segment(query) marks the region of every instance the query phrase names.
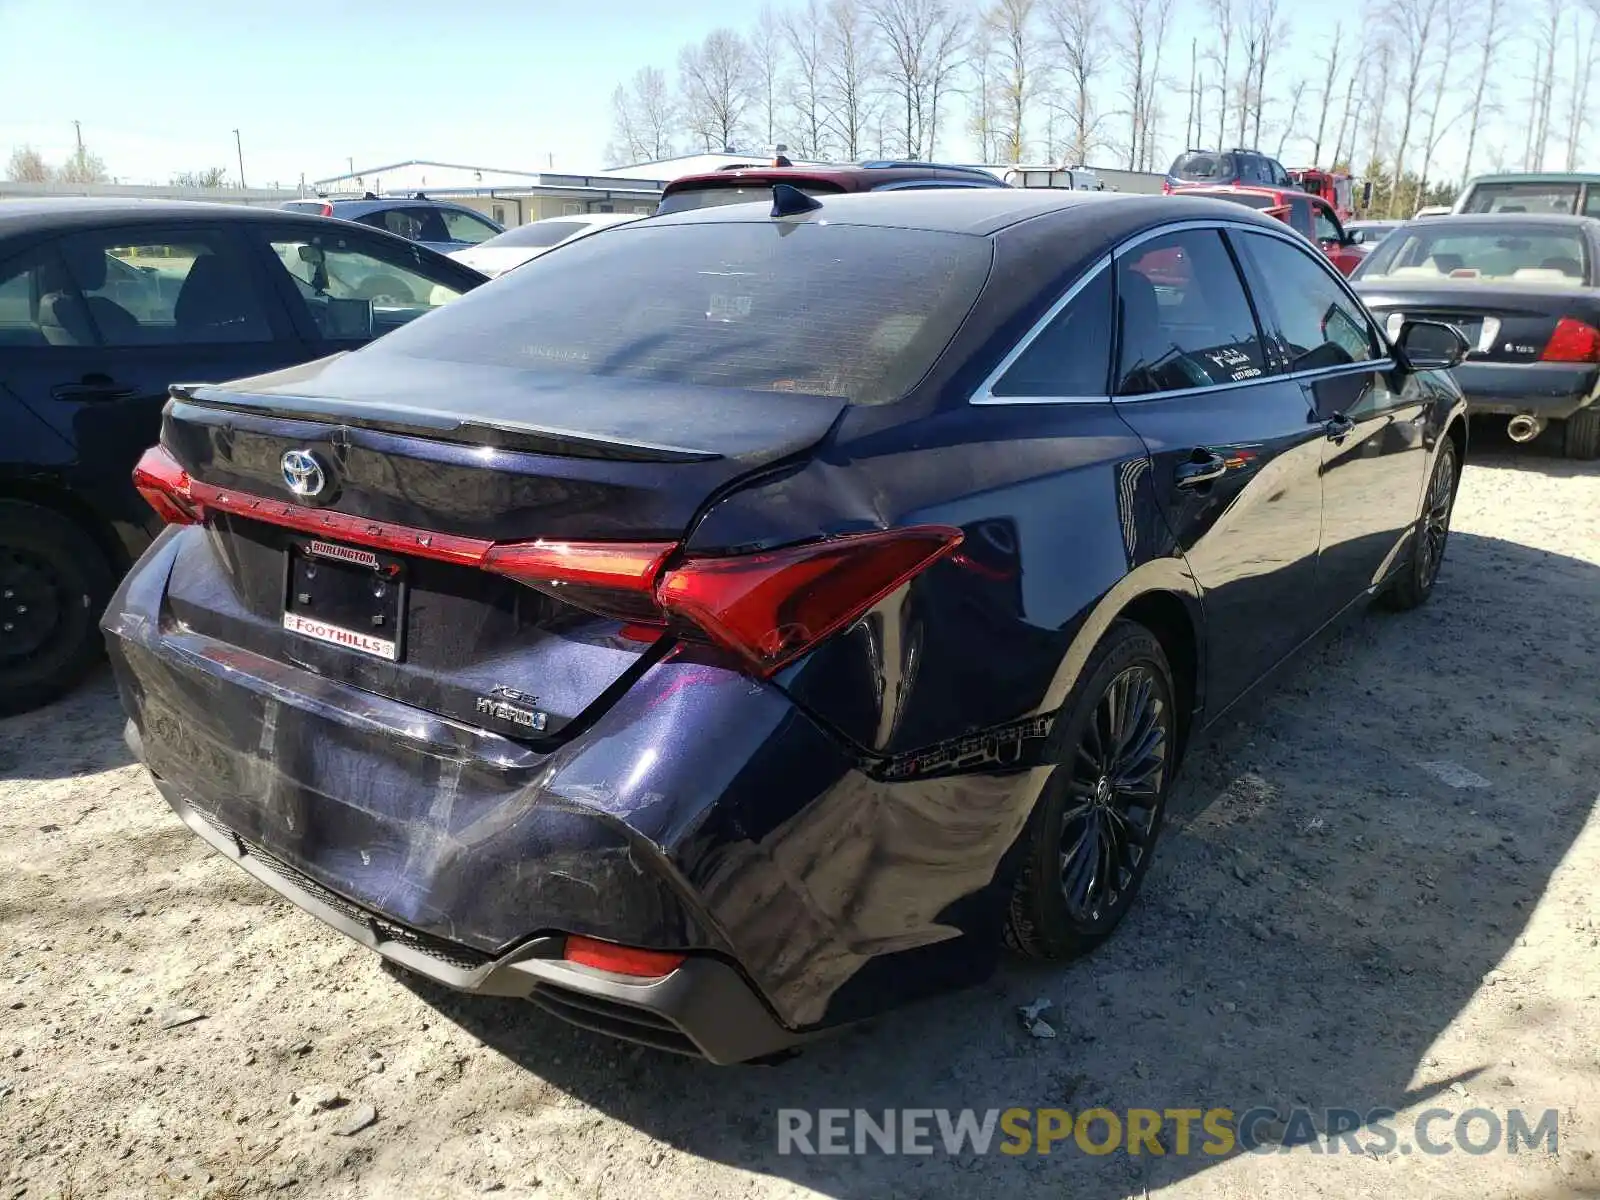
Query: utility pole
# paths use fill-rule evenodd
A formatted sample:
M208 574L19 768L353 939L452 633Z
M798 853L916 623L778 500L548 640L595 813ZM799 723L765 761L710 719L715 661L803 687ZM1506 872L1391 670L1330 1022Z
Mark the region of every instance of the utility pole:
M243 191L247 186L245 179L244 166L242 152L242 142L240 136L240 132L237 128L232 131L235 137L239 169L240 187Z
M81 160L84 152L83 142L81 134L81 122L77 120L72 120L75 128L77 152Z

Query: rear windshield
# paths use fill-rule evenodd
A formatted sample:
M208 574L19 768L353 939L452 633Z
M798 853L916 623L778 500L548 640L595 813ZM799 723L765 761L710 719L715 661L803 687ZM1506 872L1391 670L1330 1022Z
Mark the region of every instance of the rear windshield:
M1263 211L1279 206L1277 197L1272 195L1253 193L1219 192L1211 193L1202 193L1203 198L1223 200L1239 204Z
M1361 280L1412 279L1424 281L1441 278L1582 287L1591 274L1585 240L1577 230L1515 223L1474 224L1470 231L1451 227L1455 222L1426 221L1402 227L1381 242L1358 269Z
M481 248L546 248L584 230L589 223L554 219L536 221L514 228L480 243Z
M1226 153L1190 152L1178 156L1168 173L1177 178L1193 181L1211 181L1230 182L1238 177L1238 166L1234 155Z
M1580 188L1579 183L1527 182L1504 182L1475 185L1461 211L1469 213L1576 213Z
M871 404L897 400L920 380L959 327L987 278L993 255L988 239L944 232L846 225L747 223L664 225L642 222L571 242L560 255L546 255L377 341L364 352L517 368L548 377L601 376L732 389L797 392Z
M657 215L755 201L770 201L772 197L772 182L758 183L748 180L730 181L726 185L719 183L704 183L671 192L663 196L656 210ZM823 196L842 193L843 189L834 184L819 183L796 183L797 189L809 196Z

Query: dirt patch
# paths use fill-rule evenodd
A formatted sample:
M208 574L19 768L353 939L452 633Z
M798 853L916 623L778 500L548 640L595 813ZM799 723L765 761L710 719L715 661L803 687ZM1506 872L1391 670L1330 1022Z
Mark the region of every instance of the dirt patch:
M536 1197L955 1196L1600 1196L1600 914L1593 888L1600 864L1600 468L1503 450L1468 468L1439 594L1417 614L1358 618L1195 748L1141 903L1104 951L1070 967L1009 966L989 985L879 1021L776 1067L719 1069L635 1049L569 1029L525 1005L465 999L399 976L208 852L173 817L120 746L117 700L104 677L56 707L0 724L0 1197L456 1196L477 1191ZM1312 1146L1222 1160L1143 1155L809 1157L776 1154L778 1108L1009 1107L1394 1107L1399 1130L1428 1107L1561 1110L1559 1154L1329 1153ZM1052 1001L1053 1040L1028 1037L1015 1009L1042 995Z

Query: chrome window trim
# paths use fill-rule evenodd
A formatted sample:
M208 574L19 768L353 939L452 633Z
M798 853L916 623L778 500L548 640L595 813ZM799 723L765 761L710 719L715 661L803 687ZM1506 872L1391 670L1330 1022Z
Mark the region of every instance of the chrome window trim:
M1114 262L1146 242L1175 233L1203 230L1236 230L1280 239L1313 260L1367 316L1380 346L1391 345L1380 327L1372 321L1364 303L1338 272L1316 257L1315 251L1301 234L1286 226L1280 229L1251 222L1212 218L1173 222L1130 236L1092 263L1022 337L967 400L970 406L1010 405L1139 403L1286 382L1306 382L1371 371L1390 372L1399 366L1394 358L1388 357L1290 373L1264 374L1258 378L1130 396L1103 394L1080 396L995 396L991 390L1067 305Z

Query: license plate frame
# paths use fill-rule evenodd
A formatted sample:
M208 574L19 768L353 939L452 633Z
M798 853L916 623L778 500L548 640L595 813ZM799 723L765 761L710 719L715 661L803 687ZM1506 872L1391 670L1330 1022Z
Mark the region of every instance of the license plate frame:
M408 588L406 565L402 560L363 548L311 538L294 538L286 545L281 627L292 635L390 663L404 661Z

